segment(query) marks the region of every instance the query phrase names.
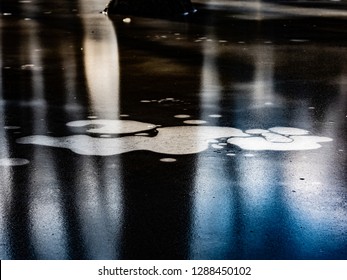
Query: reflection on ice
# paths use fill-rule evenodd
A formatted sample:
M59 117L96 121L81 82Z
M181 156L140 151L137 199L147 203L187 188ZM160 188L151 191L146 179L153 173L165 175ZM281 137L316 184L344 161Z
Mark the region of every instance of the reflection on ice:
M71 127L84 127L90 125L98 125L101 127L93 128L86 128L86 132L93 133L100 137L93 137L83 134L61 137L53 137L41 135L35 135L21 138L16 141L21 144L34 144L69 149L76 153L84 155L90 155L109 156L133 151L144 150L165 154L183 155L199 153L207 150L212 141L221 138L229 138L227 141L228 144L236 145L245 150L268 150L279 151L302 150L316 149L322 146L317 143L332 141L331 138L309 135L304 135L309 133L308 131L296 128L284 127L275 127L268 130L247 130L250 134L244 133L240 129L228 127L206 126L192 126L160 127L150 124L126 120L84 120L67 123ZM140 132L156 129L158 133L155 137L148 137L149 135ZM124 133L134 133L134 135L123 137L111 138L109 134L121 134ZM223 146L214 144L213 148L223 148Z

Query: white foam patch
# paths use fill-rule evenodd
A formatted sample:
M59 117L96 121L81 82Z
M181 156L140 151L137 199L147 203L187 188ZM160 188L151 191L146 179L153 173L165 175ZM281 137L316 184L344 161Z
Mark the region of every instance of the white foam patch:
M206 124L207 122L203 120L187 120L183 122L186 124L191 124L195 125Z
M67 123L67 126L74 127L84 127L90 125L95 125L101 127L87 129L86 131L90 133L101 134L117 134L134 133L139 131L143 131L153 129L157 126L156 125L140 122L128 120L108 120L103 119L99 120L85 120L75 121Z
M186 118L190 118L191 116L190 115L180 114L181 115L176 115L173 117L182 119Z
M0 160L0 166L21 166L29 164L29 160L20 158L3 158L1 159Z
M208 149L210 145L216 149L221 149L225 146L218 145L220 138L228 138L227 143L239 146L241 149L258 151L263 150L284 151L319 149L321 145L317 143L332 141L331 138L308 135L308 131L296 128L286 127L275 127L268 130L254 129L256 130L245 130L252 133L245 133L239 129L228 127L198 126L159 127L151 124L125 120L121 121L99 120L85 120L67 123L67 125L74 127L81 127L99 124L101 128L95 128L89 129L86 127L86 131L98 134L101 137L93 137L84 134L61 137L56 137L37 135L20 138L16 141L21 144L33 144L68 149L78 154L87 155L110 156L135 151L144 150L171 155L183 155L200 153ZM156 128L158 133L155 137L150 137L142 132L149 128ZM128 133L133 131L136 135L109 138L108 134L115 134Z
M253 150L262 151L266 150L279 151L309 150L316 149L320 148L322 146L318 142L329 142L333 139L325 137L313 136L307 135L309 136L291 136L292 142L271 142L262 137L232 138L228 139L228 143L239 146L241 149L248 150Z
M92 155L107 156L125 153L133 151L143 150L147 150L158 153L167 154L178 155L195 154L208 149L210 140L214 138L235 137L240 137L249 136L238 129L226 127L215 127L183 126L181 127L170 127L158 128L158 135L154 137L138 136L129 136L117 138L99 138L86 135L77 135L62 137L55 137L39 135L24 137L17 140L17 143L24 144L33 144L61 148L65 148L82 155Z

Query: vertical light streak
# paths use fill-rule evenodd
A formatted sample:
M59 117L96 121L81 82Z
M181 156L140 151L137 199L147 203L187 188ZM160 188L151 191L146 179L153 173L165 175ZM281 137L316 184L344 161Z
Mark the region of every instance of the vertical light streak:
M102 159L101 163L94 158L88 157L80 161L81 172L76 175L77 183L76 201L87 257L95 259L116 259L119 255L120 242L123 219L121 180L122 176L120 171L121 165L119 157ZM82 49L90 104L90 114L101 119L119 119L119 65L118 44L115 30L111 21L103 15L94 13L95 8L100 6L98 1L79 1L80 9L83 16L82 21L84 28L84 37ZM100 149L100 147L90 147L90 151Z
M49 151L44 151L39 147L34 147L31 162L28 186L29 198L29 217L32 227L29 229L31 233L30 237L37 255L41 259L63 259L67 257L66 252L66 234L64 226L64 218L60 203L61 195L59 185L57 178L54 154ZM22 28L26 31L28 37L25 44L23 42L23 53L27 55L28 65L32 65L31 71L32 71L31 89L33 93L32 99L33 113L33 133L38 134L47 133L47 106L45 98L44 75L44 66L42 60L41 46L39 40L38 31L40 27L35 20L26 21ZM23 5L24 9L28 5Z
M274 81L273 66L274 68L273 46L255 45L253 52L255 57L254 60L255 71L254 78L254 90L252 96L252 100L255 105L263 104L272 105L275 100L274 87Z
M217 185L214 178L220 177L221 172L224 173L224 168L220 166L214 168L210 166L209 159L202 155L198 155L196 165L196 174L193 192L194 194L192 205L191 230L191 239L189 257L192 259L203 259L207 257L219 257L226 254L229 246L225 246L230 242L230 233L233 227L232 214L233 210L230 189L222 183L222 178ZM201 110L200 117L203 120L209 120L208 125L218 125L218 118L209 118L209 115L219 113L222 87L219 80L219 75L217 65L218 47L211 33L210 35L213 39L204 42L202 74L200 96L200 106ZM218 242L214 241L218 238ZM229 175L225 174L226 178Z
M10 259L9 251L8 253L4 248L8 248L8 235L6 222L7 214L7 210L12 201L11 194L12 184L11 167L0 166L0 230L0 244L2 244L0 247L0 259ZM9 158L9 151L7 135L5 127L6 126L5 122L4 101L2 93L3 91L2 84L3 86L3 76L2 78L3 64L2 66L3 61L2 56L3 56L2 45L2 35L0 32L0 140L1 144L0 149L0 158Z
M87 80L91 105L91 110L94 115L100 118L117 119L119 118L119 68L118 45L115 31L111 21L106 17L102 15L93 16L91 15L82 17L85 30L84 36L84 41L82 49L84 55L85 65L85 73ZM81 1L81 10L83 14L89 13L88 12L87 6Z
M347 233L347 219L346 202L343 193L340 189L341 182L345 181L345 174L343 164L343 158L346 152L344 143L340 141L341 136L339 136L345 125L345 117L344 113L346 108L347 94L346 86L347 84L347 75L346 70L342 65L342 72L336 77L337 89L337 96L325 109L313 108L315 110L324 110L324 118L320 124L316 125L317 120L310 117L306 105L300 112L295 114L297 119L295 121L302 123L308 126L318 127L320 134L329 136L334 139L329 146L324 147L318 152L307 155L295 154L291 156L291 163L288 163L285 169L286 195L288 198L287 203L293 213L296 228L301 229L301 234L296 234L293 240L297 249L297 253L302 255L305 258L318 258L322 255L325 256L330 251L339 251L341 246L345 246L345 235L340 233ZM340 64L345 65L342 59L346 57L341 57ZM291 194L294 188L296 195ZM339 50L334 51L337 54ZM301 176L302 180L298 180Z

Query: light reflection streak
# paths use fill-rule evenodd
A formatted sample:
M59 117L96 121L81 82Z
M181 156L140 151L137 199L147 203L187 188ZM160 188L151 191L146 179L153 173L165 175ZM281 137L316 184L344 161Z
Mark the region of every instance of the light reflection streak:
M251 96L250 94L251 108L255 109L269 107L267 108L281 107L283 103L282 98L276 94L274 87L275 87L274 68L276 61L276 53L273 46L257 44L250 48L253 55L254 71L254 75L253 80L250 84ZM261 119L265 116L263 111L259 111L255 110L253 114L258 115L258 119Z
M297 228L303 228L301 235L296 235L294 240L297 250L300 251L304 258L317 258L330 252L341 250L345 243L345 233L347 233L347 218L346 203L344 197L338 190L340 182L344 182L343 174L344 170L338 170L335 163L341 161L338 150L344 147L344 143L338 142L340 137L334 137L334 141L332 147L325 153L316 153L305 156L298 154L291 156L291 163L285 167L285 180L288 186L286 189L288 200L288 205L293 213L294 220ZM345 120L341 112L345 112L346 104L346 73L344 68L336 79L338 86L337 98L326 107L323 124L320 128L320 133L327 135L338 135L343 131ZM302 110L293 114L298 122L308 123L312 123L315 121ZM296 190L297 195L291 195L292 188ZM327 125L331 120L335 120L334 125ZM298 182L300 176L303 177L304 181Z
M264 219L260 213L266 213L269 207L268 198L275 196L269 188L270 181L267 181L275 175L269 173L268 161L251 159L244 157L238 160L238 166L235 170L239 183L235 184L229 181L230 175L226 166L220 166L216 168L206 168L204 161L204 156L198 156L193 206L193 216L191 254L191 258L217 258L241 255L246 246L251 247L255 250L261 250L264 240L260 239L252 240L252 244L246 244L248 239L252 238L249 233L253 225L263 219L265 223L269 223L267 215ZM273 86L273 52L272 48L257 46L253 49L254 57L255 74L251 89L253 106L262 105L266 102L273 102L274 97ZM205 108L200 115L203 120L211 112L209 108L218 108L221 97L221 87L218 77L218 70L216 60L217 54L216 49L211 42L205 42L201 95L201 108ZM206 180L206 178L218 178L218 185L213 184L213 180ZM250 166L251 161L255 166ZM210 125L218 125L217 122ZM212 242L208 240L220 240Z
M83 237L87 252L87 258L92 259L117 259L119 256L120 240L122 220L122 205L121 180L117 167L117 160L105 160L98 166L93 158L85 158L81 163L81 173L77 173L77 181L78 189L76 193L76 202L79 212L79 216Z
M221 180L216 184L214 178L218 177L227 178L229 175L223 166L212 168L202 161L204 159L199 159L197 163L198 171L197 169L194 185L194 191L191 222L191 237L189 255L189 259L221 259L227 255L233 246L234 239L232 235L235 225L233 217L235 215L234 198L231 190L231 186L228 186L228 182ZM221 169L225 174L221 176Z
M7 210L12 200L11 191L12 187L11 168L5 167L0 166L0 230L0 259L10 259L11 257L9 253L5 248L9 248L8 231L6 223ZM2 77L3 65L2 54L2 35L0 32L0 139L1 143L0 150L0 158L9 158L9 149L8 144L7 133L5 129L5 115L4 108L2 105L3 100L2 91L2 86L3 82Z
M91 16L83 17L83 22L85 30L85 36L82 50L84 54L85 66L85 70L89 91L89 96L91 103L92 114L93 114L100 118L117 119L119 118L119 68L118 45L114 28L110 20L106 17L102 15L95 16L97 17ZM82 12L86 10L81 1L81 6Z
M266 3L258 0L254 1L241 1L219 0L207 0L210 5L219 8L226 8L235 10L238 9L249 12L255 12L256 16L255 19L259 19L271 16L275 17L294 16L296 17L301 16L308 16L315 17L313 16L326 17L343 18L347 16L347 12L342 10L338 10L325 8L320 8L316 7L312 8L306 7L297 7L288 5L272 3ZM206 0L196 0L193 2L202 3L206 3ZM244 18L253 19L252 15ZM259 17L260 13L265 17Z
M232 194L229 187L224 185L221 179L216 186L213 179L221 176L220 171L225 172L226 168L219 166L215 168L207 167L212 163L207 163L205 157L198 155L196 165L197 168L193 191L194 195L192 204L191 231L191 237L189 255L189 259L219 258L226 255L231 245L231 236L233 229L233 219L232 219L234 208L232 204ZM200 117L203 120L208 119L209 115L219 113L222 86L221 87L217 65L218 49L215 42L216 40L210 34L209 38L213 38L213 40L205 41L203 51L204 56L202 70L202 75L200 95L200 106L201 110ZM208 124L211 125L218 125L218 119L211 119ZM228 177L227 173L223 177Z
M262 252L272 238L276 238L280 235L278 223L279 219L284 227L287 223L288 212L280 191L276 185L276 181L280 181L282 169L273 162L253 157L239 156L235 167L230 170L231 165L225 165L218 160L218 166L211 165L210 157L206 163L206 156L198 154L197 167L194 187L193 208L191 231L190 259L198 259L243 258L248 256L262 258ZM273 86L273 75L274 60L272 47L256 45L253 49L255 73L250 89L253 106L264 105L265 102L274 102L275 98ZM203 72L201 86L201 119L205 119L211 113L211 108L215 109L220 107L221 93L222 89L219 80L216 58L219 56L212 42L205 42ZM273 237L268 237L272 230L276 231ZM210 124L218 126L217 122ZM218 178L218 183L212 178ZM272 210L277 209L279 213ZM230 178L235 178L234 182ZM256 236L253 231L257 232Z
M64 226L64 218L60 203L61 197L60 188L55 187L59 184L57 179L55 162L53 153L34 148L32 158L32 170L29 176L29 182L28 187L31 193L29 201L29 217L32 227L29 229L31 233L30 236L35 249L35 253L39 259L65 259L67 256L66 247L66 234ZM22 52L28 54L28 63L34 65L32 78L31 82L34 101L38 102L40 110L33 110L33 134L39 134L43 132L47 132L47 105L45 99L45 93L42 58L41 53L36 50L41 49L38 34L39 26L35 21L31 21L21 28L28 29L27 43L22 46L28 48ZM44 170L46 179L42 181L42 161L46 162Z
M209 36L210 40L208 41L204 41L203 54L204 54L202 70L202 77L200 95L200 106L205 109L201 113L201 119L204 120L208 119L208 114L218 114L219 112L214 110L219 109L219 103L221 99L221 93L222 87L220 83L218 70L217 66L218 46L216 45L214 36ZM211 108L212 112L208 112L208 109L205 108Z
M77 73L78 69L77 68L76 53L74 50L73 45L67 47L71 47L71 52L73 53L69 56L63 56L63 60L64 70L63 75L64 73L65 89L66 96L65 103L65 108L67 109L72 108L73 110L74 106L78 104L77 97L77 90L76 79L78 78ZM65 48L68 46L64 46Z
M84 158L80 163L81 172L76 175L77 181L76 201L87 257L94 259L118 259L120 252L120 242L123 219L121 180L122 175L118 166L121 166L119 158L104 159L99 163L93 158ZM79 1L81 11L84 15L82 21L84 28L84 35L83 48L85 72L87 81L90 104L90 114L101 119L110 119L114 120L119 118L119 67L118 46L116 32L110 19L102 15L93 15L89 14L98 4L94 1L90 2ZM91 151L100 149L100 147L90 147Z
M237 159L236 174L240 193L238 203L242 205L242 214L240 215L243 227L241 235L240 247L239 250L244 253L243 258L254 258L263 259L265 252L268 259L271 254L276 255L281 251L281 255L287 255L286 249L291 245L286 243L287 235L291 232L286 229L288 222L288 215L285 201L282 194L282 187L280 183L282 180L282 169L280 164L273 160L266 160L262 158L256 158L261 155L254 155L254 157L248 157L247 154ZM275 251L264 251L270 246L276 246ZM271 244L275 239L277 244Z
M334 190L339 187L337 182L342 179L331 175L335 172L331 167L333 162L338 159L329 157L323 154L316 154L306 158L298 156L293 156L290 164L285 165L284 181L286 182L284 190L287 200L287 204L293 216L293 227L297 230L292 240L299 256L306 259L313 258L321 258L320 255L327 257L329 253L338 251L345 244L344 235L347 231L347 215L345 207L336 207L344 204L344 197L339 193ZM305 174L304 181L299 181L300 174ZM306 163L310 160L310 164Z
M255 104L253 105L259 105L259 101L263 104L267 102L274 102L274 77L273 71L274 63L274 52L272 46L256 45L254 48L253 53L255 54L254 63L255 68L254 81L254 90L252 96L252 100Z

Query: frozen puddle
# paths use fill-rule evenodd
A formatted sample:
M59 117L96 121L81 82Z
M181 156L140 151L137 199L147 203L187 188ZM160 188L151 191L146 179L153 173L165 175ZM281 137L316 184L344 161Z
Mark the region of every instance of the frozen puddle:
M286 127L275 127L267 130L259 129L246 130L246 132L236 128L226 127L202 126L188 126L160 127L153 124L124 120L83 120L68 123L67 126L84 128L86 134L81 134L62 137L55 137L40 135L36 135L20 138L16 141L21 144L30 144L69 149L77 154L88 155L108 156L141 150L146 150L158 153L176 155L183 155L200 153L206 150L211 146L213 149L212 142L218 143L217 139L226 138L229 145L235 145L245 150L261 151L262 150L285 151L304 150L317 149L321 147L320 142L327 142L333 140L330 138L310 135L308 131L296 128ZM145 133L142 132L154 129L158 132L155 137L150 137ZM120 134L128 134L133 132L133 135L123 135L123 137L116 137ZM87 135L92 132L93 136Z

